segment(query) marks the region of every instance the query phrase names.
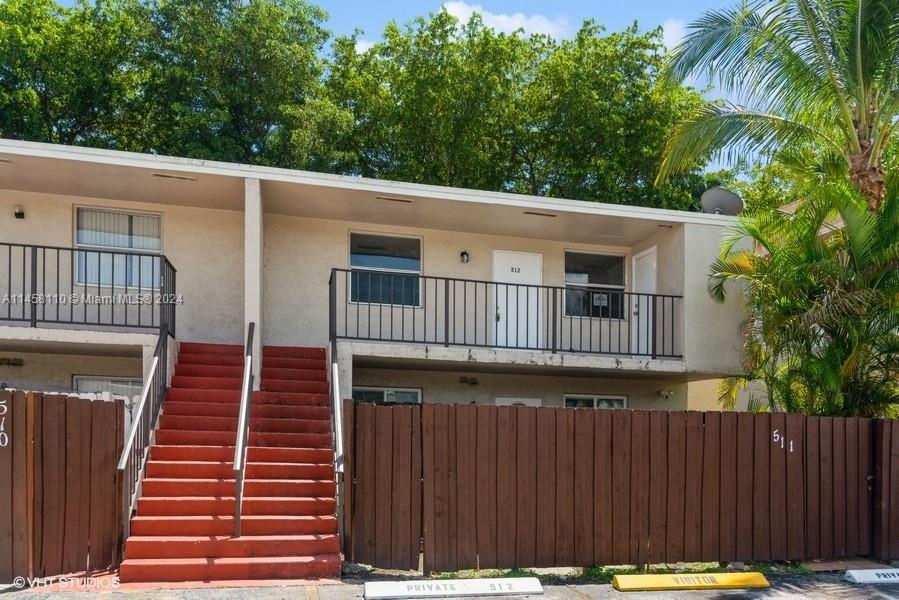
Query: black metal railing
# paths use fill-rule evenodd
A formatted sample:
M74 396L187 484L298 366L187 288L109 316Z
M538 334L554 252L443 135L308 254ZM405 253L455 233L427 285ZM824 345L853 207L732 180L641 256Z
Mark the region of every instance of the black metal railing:
M567 352L677 359L682 357L683 297L674 295L636 293L619 289L572 285L562 286L528 285L379 271L332 269L330 281L330 326L332 339L344 339Z
M164 255L157 254L97 248L69 248L0 242L0 321L28 323L34 328L40 324L61 324L88 327L113 327L166 330L174 335L176 328L176 306L179 301L176 290L176 270Z
M250 416L254 377L253 372L254 355L253 351L255 328L255 322L250 322L248 326L244 358L244 369L236 433L235 448L233 460L233 472L235 483L234 537L240 537L241 531L242 502L244 493L244 484L248 442L249 438Z
M138 405L132 416L130 430L117 466L118 475L122 484L123 528L124 540L130 535L130 521L140 494L140 486L161 407L166 392L168 380L168 345L170 332L163 330L159 336L151 363L145 379Z

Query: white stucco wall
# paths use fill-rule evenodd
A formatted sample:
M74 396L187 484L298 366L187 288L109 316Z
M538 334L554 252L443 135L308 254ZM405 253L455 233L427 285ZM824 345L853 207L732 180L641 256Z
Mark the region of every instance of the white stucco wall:
M104 377L120 377L143 378L143 362L141 357L106 356L5 351L0 351L0 358L21 358L24 366L16 367L0 365L0 383L12 388L28 390L54 392L72 392L72 375L82 375Z
M228 343L239 343L243 336L244 304L243 286L244 274L244 231L243 212L143 203L8 191L0 192L0 241L40 245L70 247L74 245L74 206L86 206L161 213L162 250L177 270L177 292L183 296L183 304L177 307L178 338L187 340ZM13 218L15 205L22 205L27 218L21 220Z
M544 406L564 406L563 399L564 394L611 395L627 396L628 408L677 410L688 408L686 382L659 380L618 379L603 377L584 377L455 371L428 371L397 369L354 368L352 378L353 386L421 388L423 403L465 403L488 404L494 403L497 397L539 398ZM672 394L667 401L659 395L659 390L670 390ZM460 378L467 379L469 383L460 382ZM477 385L470 384L473 379Z
M741 373L742 334L740 330L745 316L737 289L730 287L726 301L720 304L707 293L707 287L711 264L718 255L720 242L726 230L716 226L684 224L684 354L688 371L724 375Z

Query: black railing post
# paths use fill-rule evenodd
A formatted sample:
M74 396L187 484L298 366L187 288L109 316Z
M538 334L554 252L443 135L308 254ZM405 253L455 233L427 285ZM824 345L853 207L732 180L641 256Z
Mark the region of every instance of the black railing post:
M449 284L447 279L444 279L443 282L445 290L444 297L444 320L445 324L444 329L444 345L449 346L449 299Z
M651 337L651 353L653 359L657 358L657 336L656 331L658 302L656 296L649 296L652 302L651 321L649 325L649 330Z
M31 254L31 294L31 304L30 321L31 327L36 327L37 321L37 246L30 246Z
M329 338L331 343L332 351L336 351L337 323L337 307L336 303L337 297L337 282L336 271L332 269L329 280Z
M552 294L553 298L552 305L552 315L551 319L552 333L552 340L551 349L552 353L557 353L557 325L556 321L558 317L559 325L561 325L561 316L558 310L558 296L559 290L555 288L552 288Z

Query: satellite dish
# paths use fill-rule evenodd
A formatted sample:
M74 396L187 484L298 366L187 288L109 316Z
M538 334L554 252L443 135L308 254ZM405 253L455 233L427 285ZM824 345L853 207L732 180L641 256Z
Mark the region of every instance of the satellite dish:
M706 213L734 216L738 214L743 208L743 201L738 195L731 191L720 187L712 187L705 191L701 196L701 203L702 211Z

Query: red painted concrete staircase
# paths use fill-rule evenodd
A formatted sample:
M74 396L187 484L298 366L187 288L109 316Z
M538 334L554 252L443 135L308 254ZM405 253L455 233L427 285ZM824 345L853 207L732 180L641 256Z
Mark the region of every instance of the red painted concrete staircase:
M182 342L172 383L165 400L137 506L119 575L122 582L164 582L269 579L338 578L340 565L326 362L322 348L267 347L263 348L261 390L253 395L242 518L242 536L234 538L235 483L232 468L243 364L243 346Z

